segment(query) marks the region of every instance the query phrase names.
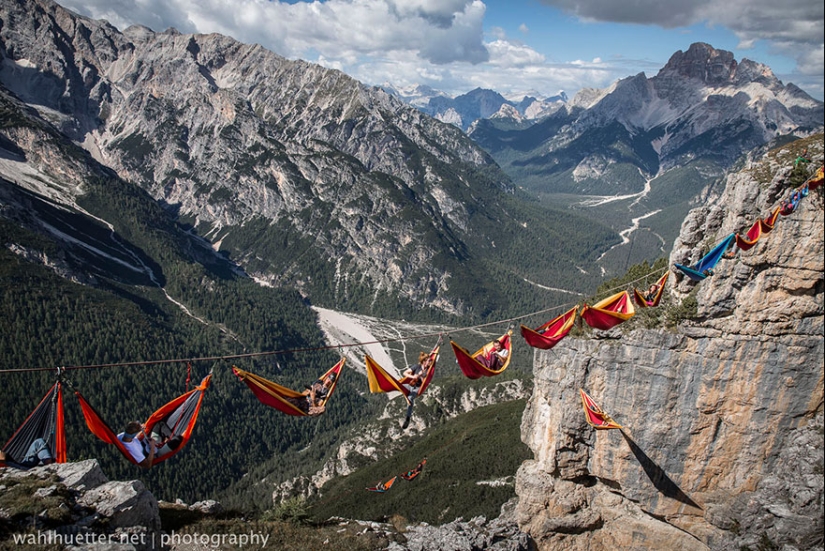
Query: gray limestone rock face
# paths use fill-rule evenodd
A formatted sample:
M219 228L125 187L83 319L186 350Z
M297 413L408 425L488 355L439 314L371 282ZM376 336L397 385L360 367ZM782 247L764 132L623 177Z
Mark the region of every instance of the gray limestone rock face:
M698 303L696 316L673 329L618 331L619 339L566 339L551 352L537 351L534 364L535 387L522 421L522 439L534 450L535 460L523 464L517 476L518 524L539 543L539 549L737 549L771 544L789 549L823 549L823 366L825 322L823 303L823 194L821 188L810 192L792 215L780 218L772 232L762 237L755 247L720 262L712 277L698 284L676 275L667 290L677 301L693 291ZM702 249L768 215L789 190L787 182L794 154L781 148L747 163L744 169L728 176L723 187L708 194L708 203L689 214L669 260L688 264L702 256ZM583 388L625 429L597 431L586 424L577 389ZM822 164L823 145L819 140L810 146L814 168Z

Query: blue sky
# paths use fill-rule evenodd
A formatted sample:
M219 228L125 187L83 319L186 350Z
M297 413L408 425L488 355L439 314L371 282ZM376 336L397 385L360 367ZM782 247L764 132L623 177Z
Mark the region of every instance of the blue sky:
M619 79L642 72L652 78L673 54L699 41L733 53L738 62L745 58L768 65L784 84L792 82L817 99L823 100L823 43L825 11L820 0L802 0L786 6L771 0L526 0L272 0L59 0L60 4L90 18L105 19L122 30L130 24L143 24L159 32L171 27L185 33L221 33L246 43L258 43L287 58L299 58L341 70L367 84L392 84L401 88L423 83L456 96L477 87L493 89L513 98L529 91L549 96L563 90L571 97L581 88L604 88Z

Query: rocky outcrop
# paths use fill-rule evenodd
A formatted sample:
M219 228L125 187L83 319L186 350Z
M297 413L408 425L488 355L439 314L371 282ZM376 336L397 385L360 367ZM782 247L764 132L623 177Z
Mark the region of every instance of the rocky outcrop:
M96 459L37 467L26 471L0 467L0 524L10 523L7 527L25 542L40 544L56 543L83 547L84 543L104 542L114 549L152 549L157 547L161 527L158 502L140 481L108 481Z
M780 219L775 228L753 248L719 264L713 277L697 285L676 276L671 291L677 300L691 296L699 303L695 316L675 329L614 331L617 339L566 339L551 352L537 352L534 369L535 387L522 422L522 438L534 451L535 459L522 465L517 476L518 524L538 542L540 549L731 549L749 548L822 549L823 511L823 193L821 187L804 199L795 213ZM671 256L671 262L689 263L728 233L746 230L757 216L766 216L789 191L787 180L800 144L793 144L753 161L727 179L718 193L708 193L708 203L690 213ZM585 388L625 429L596 432L585 423L577 389ZM816 167L823 163L822 135L806 142Z

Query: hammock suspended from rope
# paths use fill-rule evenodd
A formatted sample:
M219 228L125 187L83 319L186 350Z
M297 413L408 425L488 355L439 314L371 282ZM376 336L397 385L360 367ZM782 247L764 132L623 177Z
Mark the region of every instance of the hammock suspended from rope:
M370 393L381 393L397 391L403 394L408 404L410 403L409 395L411 391L408 387L412 383L412 378L408 377L404 377L397 379L391 375L383 368L370 356L366 354L365 362L369 385ZM438 343L429 354L431 361L429 368L417 391L416 396L420 397L429 385L433 378L436 364L439 354L440 346Z
M422 471L428 459L424 458L415 468L400 475L404 479L410 481L416 478Z
M42 439L48 447L49 452L56 463L65 463L67 459L62 382L57 380L22 424L5 444L2 450L16 466L26 467L31 451L32 444L38 439ZM0 461L0 466L4 466L4 462Z
M523 337L528 344L532 347L547 350L551 349L570 332L575 322L576 316L579 308L575 306L570 310L534 329L532 329L522 324L520 329Z
M776 207L769 217L757 220L748 231L744 237L736 233L736 244L739 249L746 251L753 247L763 234L767 234L774 228L779 215L781 211L781 207Z
M248 386L260 402L286 414L296 416L310 416L310 410L301 408L298 404L304 402L308 405L306 391L296 391L280 385L264 378L233 366L232 370L235 375ZM335 379L329 388L326 395L318 405L318 407L325 407L337 386L346 359L342 357L334 366L321 375L319 380L323 381L331 374L335 374Z
M368 491L379 493L383 493L389 490L399 477L395 476L385 482L381 483L380 482L377 486L366 488L367 492Z
M584 304L580 315L589 326L596 329L607 330L629 319L635 315L635 309L627 291L621 291L591 306Z
M693 281L702 281L712 274L712 270L716 265L730 246L734 243L736 234L731 234L718 244L694 266L690 267L679 264L673 264Z
M823 171L824 170L821 165L816 172L807 183L809 190L814 190L822 184L825 179L825 175Z
M502 361L498 361L490 367L494 348L494 341L489 342L480 349L471 355L467 350L451 340L450 342L460 368L466 377L473 379L477 379L483 376L493 376L498 375L504 371L509 365L512 357L512 331L508 330L507 333L498 339L502 344L502 349L507 351L506 357Z
M595 401L582 389L580 389L581 398L586 418L588 424L595 428L600 430L613 429L621 429L623 427L617 423L597 405Z
M669 276L670 272L666 271L659 279L656 283L657 289L653 296L648 296L643 292L635 288L633 289L634 299L637 305L642 308L651 307L657 307L662 297L665 284Z
M177 448L171 450L158 457L154 457L151 465L155 465L170 458L181 450L190 439L198 417L205 391L209 387L212 376L210 372L201 382L198 386L167 403L152 414L144 424L145 433L151 435L154 428L158 433L171 437L179 437L181 440ZM115 446L131 463L138 464L125 445L118 437L116 432L104 421L100 415L80 393L75 391L81 406L82 412L89 430L102 441ZM171 432L167 433L167 427ZM143 439L141 434L138 438Z

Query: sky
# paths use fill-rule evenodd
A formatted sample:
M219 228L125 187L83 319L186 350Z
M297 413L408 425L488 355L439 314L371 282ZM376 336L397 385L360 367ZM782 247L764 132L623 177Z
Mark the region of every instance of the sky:
M686 51L693 42L704 42L717 49L732 51L737 62L745 58L767 65L784 84L793 83L818 100L823 100L825 13L821 0L778 1L772 0L247 0L58 0L59 4L85 16L107 20L121 30L138 23L160 32L172 27L183 33L220 33L245 43L257 43L284 57L309 61L342 71L368 85L390 84L403 89L422 83L455 96L479 87L495 90L514 100L527 93L549 97L563 91L570 97L583 88L605 88L617 80L643 72L652 78L678 50Z

